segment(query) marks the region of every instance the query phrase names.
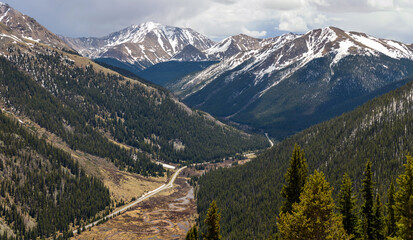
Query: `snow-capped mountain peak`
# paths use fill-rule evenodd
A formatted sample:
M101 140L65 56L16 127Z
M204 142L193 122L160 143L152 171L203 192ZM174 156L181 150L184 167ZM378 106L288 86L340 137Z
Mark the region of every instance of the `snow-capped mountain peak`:
M286 134L285 126L290 125L307 127L310 121L320 121L320 116L331 117L340 112L346 101L350 104L355 104L355 99L361 96L369 96L379 89L413 74L413 50L412 46L395 41L374 37L367 34L345 31L333 26L309 31L302 35L287 34L275 38L262 40L265 44L257 49L239 53L186 78L178 79L175 86L169 86L188 104L216 115L243 124L249 124L279 134ZM233 38L222 41L216 48L232 45Z
M184 49L187 45L191 45L201 51L208 49L215 43L205 36L189 28L183 28L168 26L153 22L146 22L138 25L132 25L117 32L112 33L105 37L99 38L80 38L76 39L68 38L63 38L66 42L83 55L92 58L113 58L124 62L128 62L136 65L142 69L160 62L166 61Z
M328 27L326 28L313 30L306 33L308 50L309 50L308 54L312 59L323 56L331 52L335 54L335 57L333 63L338 63L343 58L349 55L372 55L377 56L381 54L385 55L391 58L398 59L404 58L413 60L413 53L412 48L405 44L396 41L377 38L364 33L354 32L347 32L334 27Z
M317 95L329 95L328 90L340 96L346 92L371 92L389 81L403 77L413 69L413 47L396 41L377 38L363 33L349 32L333 27L312 30L302 35L287 34L274 38L259 41L261 46L256 49L238 53L188 78L178 81L180 88L177 94L202 109L203 105L213 104L214 98L219 98L220 94L232 92L227 101L230 111L222 110L228 119L232 119L264 99L278 98L273 93L291 84L301 84L305 87L320 86L313 89L314 93L302 97L310 101L322 101ZM234 45L234 37L230 37L217 44L207 52L218 49L224 52ZM214 106L218 109L224 108L218 103Z
M244 34L238 34L240 35L231 36L219 42L206 51L205 52L210 59L214 59L221 60L228 58L242 52L259 49L262 45L263 39L254 38Z

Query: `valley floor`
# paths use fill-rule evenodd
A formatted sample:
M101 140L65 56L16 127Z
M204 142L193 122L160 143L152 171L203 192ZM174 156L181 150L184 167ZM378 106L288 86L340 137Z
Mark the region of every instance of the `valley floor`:
M186 174L184 171L178 177L175 182L174 187L148 199L124 213L104 223L90 229L74 237L73 239L130 239L183 239L190 227L194 224L194 220L196 216L196 204L194 198L194 189L187 183Z

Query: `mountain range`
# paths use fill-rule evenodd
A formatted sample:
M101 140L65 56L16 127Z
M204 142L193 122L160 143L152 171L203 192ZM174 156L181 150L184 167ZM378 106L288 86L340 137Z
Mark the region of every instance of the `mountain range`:
M376 97L373 93L390 84L413 74L413 46L394 41L376 38L363 33L348 32L332 27L317 29L302 35L288 34L272 39L270 43L256 50L242 52L211 66L204 70L170 82L166 86L182 98L184 102L193 107L202 109L217 117L262 130L277 138L282 139L317 123L338 115L359 105L369 96Z
M126 69L172 91L189 106L203 110L224 121L231 122L239 126L263 132L268 132L273 138L282 139L313 125L348 111L383 92L381 88L386 89L393 83L413 74L413 45L391 40L377 38L364 33L346 31L333 27L312 30L304 34L295 34L291 33L272 38L262 39L250 37L244 34L229 37L219 42L215 43L204 36L192 30L170 27L149 22L110 34L112 42L92 51L100 54L91 54L88 47L83 48L73 45L66 39L67 43L86 56L99 57L106 56L97 60ZM191 32L179 47L162 51L167 53L143 65L128 57L121 57L128 55L127 48L123 47L124 41L138 49L148 49L150 36L158 36L156 43L164 42L160 46L171 46L171 39L167 44L162 36L167 36L168 31L179 33L184 30ZM109 55L115 49L122 49L123 55ZM82 42L94 42L93 38L83 38ZM159 46L151 51L163 49Z

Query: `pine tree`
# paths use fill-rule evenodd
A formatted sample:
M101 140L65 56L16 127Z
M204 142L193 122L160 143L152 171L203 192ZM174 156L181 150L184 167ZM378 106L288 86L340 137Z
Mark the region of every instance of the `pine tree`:
M373 231L373 235L375 240L383 240L385 239L384 232L384 224L383 207L380 199L380 195L378 194L377 193L376 198L373 208L373 216L374 216L372 224Z
M365 169L364 174L364 178L362 182L362 190L361 190L364 200L364 202L361 208L361 230L360 228L362 238L370 240L370 239L374 239L373 232L373 218L374 220L373 209L374 202L373 195L373 187L374 183L372 180L371 162L368 159Z
M393 181L391 181L391 184L388 191L387 196L388 197L387 208L386 228L386 235L391 237L395 236L395 235L397 231L396 221L395 210L395 190Z
M324 174L321 172L315 171L313 175L310 176L304 187L299 203L294 203L291 213L285 212L281 212L277 220L277 224L282 237L282 239L289 240L298 239L302 240L317 239L349 239L349 236L344 229L342 221L342 216L334 213L335 205L332 196L332 188L326 180Z
M207 240L218 240L222 238L220 234L220 223L221 215L218 211L218 210L215 199L211 204L204 222L207 227L207 233L203 235L204 239Z
M285 199L281 208L280 212L291 212L293 203L298 203L300 200L300 195L304 186L307 177L308 171L308 167L304 155L304 151L299 149L301 148L296 144L295 144L290 161L290 167L287 171L285 175L286 184L282 188L281 194Z
M408 155L406 164L404 164L405 170L404 174L399 175L397 179L397 183L399 188L395 196L396 203L395 204L396 212L397 216L398 236L405 240L409 240L413 239L413 158Z
M353 195L352 182L348 174L346 172L343 176L342 182L339 193L338 198L338 207L339 212L343 215L343 222L344 228L348 234L356 234L355 228L357 223L356 210L356 197Z
M196 224L190 229L189 230L186 236L185 240L198 240L198 230Z

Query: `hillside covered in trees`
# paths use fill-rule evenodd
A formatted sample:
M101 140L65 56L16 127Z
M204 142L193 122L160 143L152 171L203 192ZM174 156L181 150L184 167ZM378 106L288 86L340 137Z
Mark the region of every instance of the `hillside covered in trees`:
M285 174L285 183L282 188L281 193L283 200L276 223L278 228L278 233L270 233L266 239L301 240L330 239L341 240L358 239L369 240L400 239L413 239L413 158L407 154L403 173L397 176L396 185L391 181L390 186L386 194L387 203L383 204L383 197L375 189L375 183L373 179L372 164L369 159L365 165L361 187L358 193L361 198L361 204L357 204L357 194L354 190L352 181L347 172L342 177L338 195L333 199L333 188L326 179L322 171L314 170L313 174L308 174L308 167L303 151L299 146L295 145L290 161L290 165ZM222 239L220 222L221 214L217 206L217 202L213 199L203 222L199 218L200 230L196 223L187 233L185 240L197 240L201 234L204 239L216 240ZM230 236L224 239L239 239ZM273 213L265 213L269 216ZM256 235L250 237L255 239Z
M265 147L268 143L264 136L251 135L219 123L205 113L193 111L177 101L169 92L131 80L117 74L107 73L94 69L93 65L79 66L63 53L38 46L36 51L25 52L11 45L8 49L9 57L1 59L2 69L1 78L2 98L9 106L26 115L67 142L72 148L110 159L120 167L136 173L156 175L162 173L162 169L151 163L147 155L139 152L129 153L107 140L102 132L109 134L114 140L134 147L158 159L171 162L190 162L209 161L232 155L240 151ZM138 161L133 160L133 156L137 157Z
M26 129L10 118L0 113L0 219L2 230L0 239L33 239L53 236L57 232L64 233L65 237L70 231L70 224L78 224L82 221L88 220L107 207L111 203L109 191L100 180L87 175L71 157L68 153L54 147L43 139L39 139L33 132Z
M354 183L354 191L360 192L365 160L370 159L372 163L373 181L377 183L373 189L384 195L392 180L402 172L405 155L412 152L413 146L413 134L411 130L413 126L413 81L400 88L370 101L353 111L326 122L319 124L289 138L270 149L253 161L244 165L228 169L220 169L209 172L199 180L200 189L197 198L197 202L200 219L204 218L210 202L215 199L222 212L221 228L223 237L229 239L235 239L252 238L263 239L276 232L276 220L282 201L281 190L284 183L284 175L288 167L292 149L295 143L299 145L304 149L310 172L316 170L324 172L328 181L334 188L333 195L337 195L343 174L347 172ZM358 200L362 197L357 195Z

